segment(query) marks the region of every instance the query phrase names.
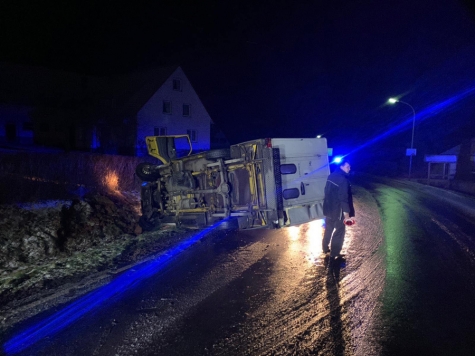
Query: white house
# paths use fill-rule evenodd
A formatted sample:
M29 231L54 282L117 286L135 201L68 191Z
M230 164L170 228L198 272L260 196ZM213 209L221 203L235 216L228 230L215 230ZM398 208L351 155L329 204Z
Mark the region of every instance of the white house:
M457 159L462 145L458 145L438 155L426 155L425 160L428 164L428 179L434 178L443 179L452 179L455 177L457 165ZM470 151L472 166L472 171L475 167L475 138L472 138L470 145Z
M143 93L139 92L135 95L131 102L145 94L146 102L140 105L136 114L137 129L136 136L137 155L141 155L146 152L145 139L146 136L173 135L181 135L188 134L192 143L193 151L201 151L210 149L210 129L212 121L209 115L201 101L181 67L176 67L174 70L160 69L149 72L149 80L156 76L157 82L163 81L147 99L146 88Z

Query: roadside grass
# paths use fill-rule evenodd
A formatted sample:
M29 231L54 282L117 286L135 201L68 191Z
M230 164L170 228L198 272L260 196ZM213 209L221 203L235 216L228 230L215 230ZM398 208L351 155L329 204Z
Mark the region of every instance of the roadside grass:
M75 199L81 200L88 195L96 196L95 204L105 211L100 214L108 216L107 207L120 210L122 215L127 215L127 221L137 220L139 204L138 193L141 182L135 175L135 168L139 162L154 162L152 157L133 157L74 152L64 153L24 152L0 152L0 203L3 212L0 227L3 233L0 240L6 246L19 243L29 243L28 234L33 232L38 240L44 239L43 235L37 236L35 232L18 229L9 231L10 225L15 226L15 221L30 217L45 225L51 224L44 214L25 214L30 209L36 210L52 209L61 215L61 206L70 204ZM137 261L147 255L151 254L168 242L159 240L169 240L176 233L169 231L152 234L120 234L107 241L98 241L84 250L71 251L67 253L57 252L27 264L19 262L17 267L0 266L0 320L4 327L9 316L18 307L45 296L72 283L77 283L87 277L101 271L114 270L119 266ZM113 222L120 228L124 223L119 216ZM107 225L97 227L105 231L112 226ZM101 201L100 196L109 197ZM1 253L10 253L8 252L4 248ZM17 208L23 211L18 213Z
M157 162L152 157L135 157L80 153L0 152L0 204L3 208L3 234L0 238L3 242L20 241L29 238L20 227L9 231L9 226L25 217L39 223L34 226L43 224L47 225L52 223L45 218L46 214L36 212L51 209L59 215L64 207L76 199L90 201L92 195L95 208L110 219L101 219L100 227L104 232L113 227L107 224L121 226L127 222L138 220L140 206L138 197L141 181L135 175L135 168L139 162ZM115 275L143 260L151 259L197 231L164 226L160 230L144 233L139 230L135 233L119 234L106 241L100 241L84 250L78 245L76 250L72 249L67 253L57 252L33 263L18 263L16 267L0 266L0 332L7 329L16 323L54 305L79 296L113 279ZM31 210L31 214L22 215L18 214L17 209ZM83 225L88 228L91 220ZM53 240L58 238L53 231ZM18 215L9 217L8 213ZM1 253L10 253L4 249Z
M185 229L164 228L157 231L145 233L132 240L129 235L123 235L103 248L76 252L69 256L57 256L44 263L33 265L25 266L7 275L0 275L0 332L3 332L17 323L52 306L80 296L110 281L117 275L139 263L155 258L169 248L196 232L195 230Z

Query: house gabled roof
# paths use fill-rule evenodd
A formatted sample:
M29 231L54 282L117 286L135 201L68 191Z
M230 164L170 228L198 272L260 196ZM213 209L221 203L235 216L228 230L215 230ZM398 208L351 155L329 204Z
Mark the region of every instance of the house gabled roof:
M128 116L135 115L146 103L153 95L180 66L176 66L162 67L157 67L146 70L125 75L117 78L113 80L113 84L114 88L112 90L113 99L117 103L116 108L121 111L122 116Z
M454 147L440 154L443 155L458 155L460 151L461 145L458 145ZM475 138L472 138L471 141L471 154L475 154Z

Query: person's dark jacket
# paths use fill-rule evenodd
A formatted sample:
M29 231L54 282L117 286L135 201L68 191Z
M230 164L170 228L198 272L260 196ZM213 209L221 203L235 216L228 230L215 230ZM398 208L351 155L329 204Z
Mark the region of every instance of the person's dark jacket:
M327 180L325 188L325 195L323 207L323 212L326 217L343 220L344 216L343 213L348 212L350 217L354 217L355 213L352 196L351 187L346 174L342 169L338 168L330 174Z

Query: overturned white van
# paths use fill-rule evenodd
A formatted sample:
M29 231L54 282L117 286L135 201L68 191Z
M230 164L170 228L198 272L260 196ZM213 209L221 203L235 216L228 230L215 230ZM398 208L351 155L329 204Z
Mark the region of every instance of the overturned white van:
M227 149L214 150L192 155L190 150L185 157L177 158L176 140L187 136L152 136L146 138L149 154L158 159L162 164L141 163L135 172L144 181L141 190L141 200L142 216L140 222L144 229L152 229L163 223L173 223L197 228L211 226L221 220L226 220L226 225L242 229L259 228L275 228L300 224L313 220L323 218L324 187L329 173L328 150L325 138L275 138L259 139L234 145Z

